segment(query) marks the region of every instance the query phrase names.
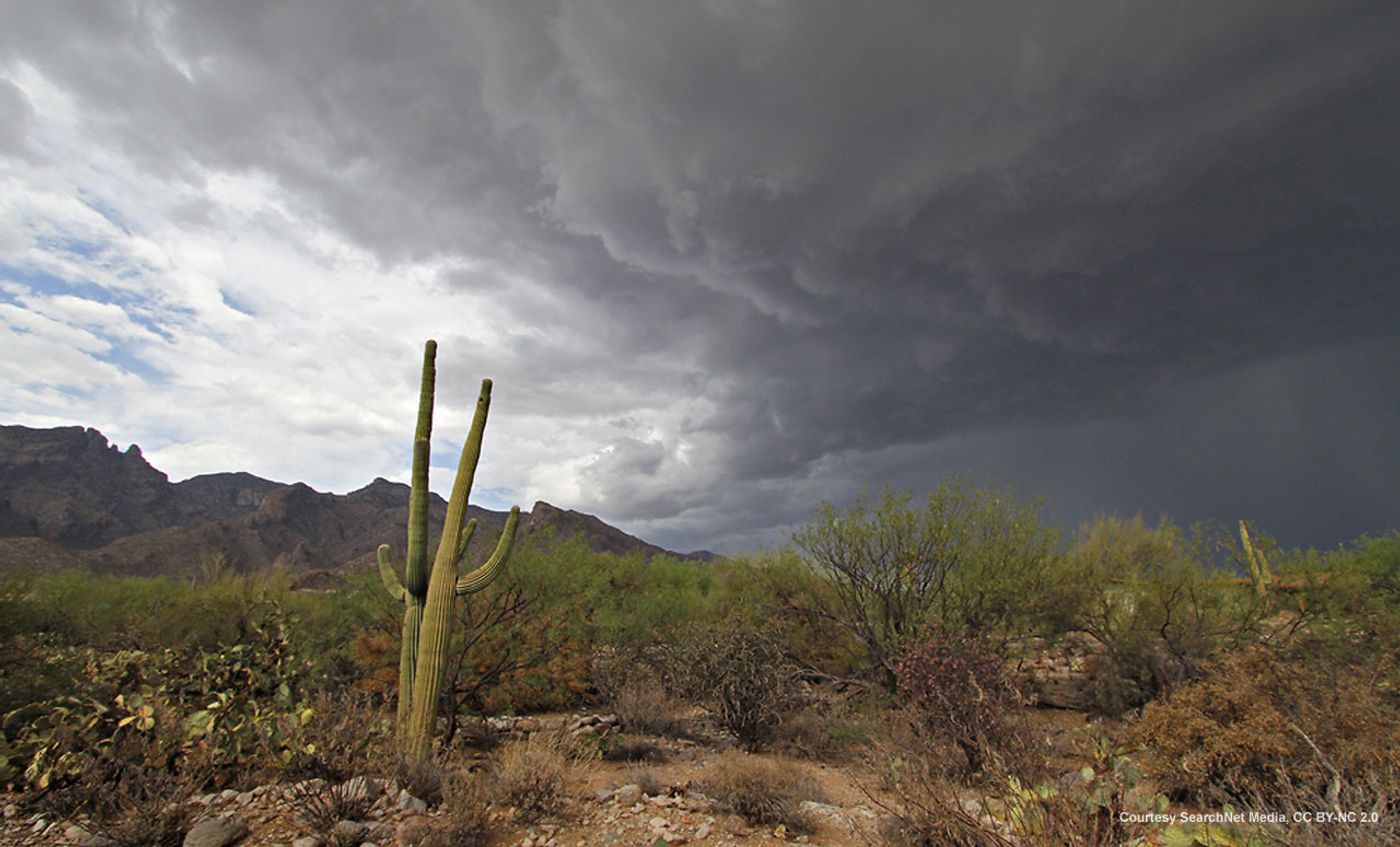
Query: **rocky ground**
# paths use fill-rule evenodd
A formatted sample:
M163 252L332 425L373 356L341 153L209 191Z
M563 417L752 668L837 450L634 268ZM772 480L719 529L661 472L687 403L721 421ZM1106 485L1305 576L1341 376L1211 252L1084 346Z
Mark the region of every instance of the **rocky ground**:
M534 821L524 821L516 809L493 804L487 813L492 833L489 844L504 847L556 847L702 845L706 847L753 847L786 843L862 847L876 842L884 797L873 769L856 761L821 763L771 753L759 754L788 771L802 774L812 797L799 806L810 826L803 832L789 831L786 826L753 826L705 793L705 775L733 744L720 734L702 732L690 739L626 736L656 746L660 760L641 762L591 761L576 767L560 812ZM404 847L417 844L451 812L447 808L433 807L393 781L359 776L337 787L342 796L360 798L367 811L315 833L299 816L300 808L334 787L317 781L266 785L242 792L231 790L193 797L188 802L195 823L184 840L184 847ZM7 847L111 847L112 841L84 829L82 821L66 821L26 809L13 797L5 800L0 828L0 845ZM613 715L558 715L537 717L491 719L491 729L506 739L562 728L574 737L620 734L621 728ZM1067 732L1084 717L1070 712L1043 712L1041 718L1048 732Z

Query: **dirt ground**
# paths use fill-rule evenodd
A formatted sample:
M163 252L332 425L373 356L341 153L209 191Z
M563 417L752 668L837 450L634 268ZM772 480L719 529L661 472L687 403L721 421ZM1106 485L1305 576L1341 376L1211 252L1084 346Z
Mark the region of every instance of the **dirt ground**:
M492 807L492 847L661 847L681 844L708 847L752 847L790 843L844 847L863 847L879 843L879 825L897 799L881 784L879 752L861 747L831 761L816 761L777 752L748 754L768 761L810 786L801 809L810 826L806 831L791 831L785 826L751 825L706 795L708 774L734 745L723 734L699 724L692 737L680 739L617 733L611 740L649 741L660 753L659 759L636 762L594 760L574 767L561 812L526 823L515 809ZM234 816L247 825L248 833L234 843L238 847L288 847L308 833L295 819L278 786L264 786L244 793L228 791L199 798L200 817ZM0 847L99 846L103 842L66 821L52 819L13 796L0 798L6 816L0 822ZM425 812L401 801L391 784L376 803L360 843L380 847L406 847L444 813L440 808ZM1077 730L1089 721L1081 713L1036 709L1026 714L1037 733L1042 733L1063 756L1051 762L1052 771L1079 769L1073 750ZM583 715L537 715L528 720L541 731L577 723ZM506 739L523 737L519 731L506 734ZM301 841L297 847L311 847L311 842Z

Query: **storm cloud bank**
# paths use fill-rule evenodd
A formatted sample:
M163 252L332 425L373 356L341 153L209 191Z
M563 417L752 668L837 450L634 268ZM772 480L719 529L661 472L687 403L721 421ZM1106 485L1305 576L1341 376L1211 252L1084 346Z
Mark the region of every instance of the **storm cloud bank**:
M956 470L1046 495L1057 518L1071 524L1100 510L1255 520L1290 543L1328 544L1400 522L1400 191L1400 7L1352 2L881 4L717 1L702 3L239 3L10 4L0 42L0 161L7 195L0 224L3 414L18 422L80 421L141 441L157 464L191 473L241 467L336 488L403 473L415 348L428 335L440 338L449 427L464 418L480 374L498 380L488 477L502 501L540 498L596 513L665 546L733 549L777 539L817 501L889 483L925 489Z

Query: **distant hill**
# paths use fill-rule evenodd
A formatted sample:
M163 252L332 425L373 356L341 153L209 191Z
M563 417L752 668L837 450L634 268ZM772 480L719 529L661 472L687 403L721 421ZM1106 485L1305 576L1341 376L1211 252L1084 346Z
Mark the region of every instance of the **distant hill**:
M402 558L410 487L380 479L346 495L317 492L303 483L281 484L243 472L204 474L175 484L146 461L135 444L121 452L95 429L79 427L36 429L20 426L0 426L0 570L27 565L45 569L87 566L100 571L148 575L196 573L216 556L238 571L278 564L310 578L320 572L372 566L376 546L387 541ZM703 561L716 558L710 553L676 554L635 538L593 516L537 502L529 514L521 534L532 537L549 529L560 539L582 533L592 548L619 554L667 555ZM479 560L491 552L507 514L469 505L469 515L480 523L468 560ZM447 511L444 499L432 494L430 505L430 534L434 544Z

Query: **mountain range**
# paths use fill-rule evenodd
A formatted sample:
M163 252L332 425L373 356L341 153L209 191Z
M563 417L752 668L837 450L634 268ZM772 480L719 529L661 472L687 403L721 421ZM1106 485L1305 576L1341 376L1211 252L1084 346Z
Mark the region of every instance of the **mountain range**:
M190 575L215 562L242 571L278 565L309 585L328 574L371 567L378 544L389 542L399 560L403 559L410 487L379 478L345 495L319 492L302 483L283 484L242 472L204 474L176 483L148 463L135 443L121 451L96 429L76 426L44 429L0 425L0 571L25 566L43 570L84 567L95 571L142 575ZM625 533L594 516L538 502L523 517L522 539L550 534L559 539L582 535L593 550L707 561L716 557L705 551L679 555ZM467 560L479 562L496 542L507 514L470 505L467 512L480 523ZM446 501L433 493L430 506L430 544L435 544L446 513Z

